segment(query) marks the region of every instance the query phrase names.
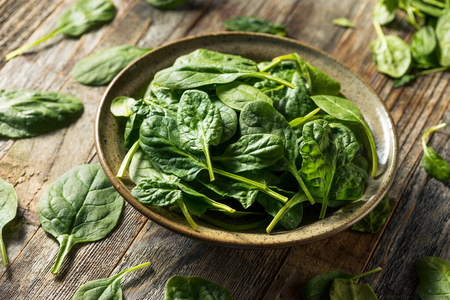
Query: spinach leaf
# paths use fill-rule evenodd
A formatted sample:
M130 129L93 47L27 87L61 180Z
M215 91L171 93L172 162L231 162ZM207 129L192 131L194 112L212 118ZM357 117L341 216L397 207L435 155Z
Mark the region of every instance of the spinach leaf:
M258 89L252 86L238 81L235 81L230 83L216 86L216 92L219 98L223 103L232 108L236 110L241 111L245 105L251 101L264 101L272 105L273 103L272 99Z
M152 81L147 88L147 89L144 95L144 99L151 98L161 100L165 102L170 105L178 103L181 98L182 94L185 91L171 89L161 86L157 85Z
M237 142L227 146L224 153L221 156L213 157L213 160L223 163L224 167L231 172L239 173L240 172L266 168L272 165L282 157L284 150L283 141L279 136L271 134L250 134L241 136Z
M336 278L333 282L330 291L330 300L376 300L378 299L375 294L371 288L368 284L358 284L349 279Z
M409 4L414 8L424 13L433 17L439 17L444 13L441 7L437 7L433 5L431 5L422 0L408 0Z
M43 194L38 203L38 219L44 230L56 238L60 244L60 249L54 266L51 272L57 274L63 262L73 245L83 242L92 242L105 238L117 225L123 206L123 199L116 191L104 173L100 165L94 164L80 165L70 170L57 179Z
M170 182L173 182L177 180L176 176L164 173L159 167L155 165L151 159L140 149L136 151L136 152L132 158L129 169L129 173L130 177L135 184L139 184L141 180L149 177L156 178Z
M119 273L111 277L105 279L101 279L89 282L83 285L77 290L72 299L73 300L122 300L122 290L120 284L123 277L129 273L151 264L148 262L143 264L130 268Z
M432 54L435 50L437 46L437 40L435 32L432 26L428 25L421 28L414 33L411 43L411 46L422 55L428 55Z
M245 16L237 16L226 21L224 24L227 29L231 31L259 32L272 34L280 36L286 36L287 30L285 26L281 23L272 23L264 19Z
M410 68L412 60L411 56L411 52L407 44L401 39L395 36L385 36L379 23L375 21L374 24L378 37L378 39L371 43L371 50L373 55L373 59L376 67L379 72L386 74L394 78L398 78L404 75Z
M255 62L235 55L225 54L213 51L203 49L199 49L191 53L180 57L175 62L173 66L162 70L156 73L154 79L154 84L173 89L190 89L213 84L224 84L232 82L240 78L253 78L268 79L289 87L294 88L292 84L283 80L259 71Z
M238 118L236 113L235 110L226 105L222 102L219 100L213 100L213 104L219 109L219 111L222 121L222 133L219 144L229 140L236 132L238 125Z
M429 129L423 134L422 139L422 144L424 155L422 161L422 166L429 175L442 181L450 181L450 166L442 156L436 153L432 147L427 147L426 138L428 134L440 129L446 126L445 122L438 125Z
M332 23L335 25L346 28L354 28L354 25L349 19L345 18L335 18L337 19L333 19Z
M68 95L59 93L42 91L20 90L0 90L0 102L2 105L0 108L0 137L22 138L35 136L44 132L67 126L79 117L83 110L83 104L75 97Z
M330 300L330 290L334 280L338 278L342 278L347 279L351 278L352 276L348 274L341 271L332 271L317 275L307 282L302 291L302 300Z
M364 193L365 183L368 177L368 173L363 169L352 162L351 162L346 165L344 165L336 169L334 176L333 181L329 195L330 195L330 200L328 205L331 207L339 207L347 203L342 201L351 201L359 199L363 196ZM353 156L357 158L357 155Z
M264 133L277 135L282 139L284 146L283 160L285 161L287 169L296 179L301 188L305 193L312 204L314 203L314 200L300 175L296 166L296 161L298 154L298 146L295 133L286 120L279 112L268 103L261 101L255 101L247 104L240 113L240 129L242 135L255 134L264 134Z
M369 127L365 121L363 116L357 106L350 101L346 99L338 97L332 96L311 96L312 99L318 107L333 117L339 120L359 123L363 128L365 132L369 142L372 154L372 177L376 176L377 170L377 158L376 147L374 139Z
M184 149L178 133L176 122L172 119L158 116L152 116L144 121L141 127L140 134L140 144L145 153L150 156L155 164L160 168L169 173L188 181L194 180L201 170L207 169L206 163L200 158ZM235 174L230 173L217 168L213 168L214 173L245 183L257 188L263 192L283 202L287 201L287 198L269 189L266 185Z
M305 194L301 191L298 191L283 207L274 201L269 202L264 200L263 198L258 200L260 204L264 206L267 213L274 216L273 220L271 222L266 229L267 234L271 232L278 222L287 229L293 229L297 228L301 221L303 216L303 207L302 202L309 201ZM275 211L276 207L279 210Z
M129 64L134 60L151 50L130 45L123 45L121 46L113 47L100 50L82 59L76 63L71 73L72 77L77 81L85 85L96 86L108 85L116 75Z
M185 277L177 275L169 279L166 285L165 300L232 300L232 296L229 290L218 285L203 278L199 277Z
M185 2L187 0L145 0L146 2L155 7L162 9L170 9L175 7Z
M380 203L365 217L353 226L351 229L357 231L365 232L369 232L373 234L378 232L385 223L391 212L391 210L388 196L386 195Z
M112 114L116 117L129 117L133 112L132 107L136 101L134 98L126 97L127 96L122 96L114 99L111 104L110 110Z
M417 291L419 296L422 300L435 299L448 299L450 296L450 263L438 257L424 257L419 260L416 265L416 270L419 277L420 284Z
M109 0L79 0L65 11L58 21L56 29L49 34L33 43L23 46L13 51L6 55L6 60L9 60L17 56L22 54L29 49L38 44L56 35L63 34L72 37L77 37L94 28L106 23L114 18L116 11L113 3Z
M177 122L180 138L184 148L188 149L191 152L198 153L203 152L205 156L207 167L211 181L215 179L210 157L209 146L212 145L217 146L220 141L222 133L222 121L219 109L213 104L209 98L208 94L202 91L194 90L190 90L183 93L178 107Z
M6 252L6 248L2 236L2 231L6 224L13 220L15 218L18 204L17 199L17 195L15 191L13 186L5 181L0 177L0 252L2 259L4 268L8 265L8 261Z
M445 9L445 10L438 20L436 26L436 36L438 41L439 47L439 61L440 65L446 67L450 67L450 6Z
M393 81L393 87L395 88L403 86L416 79L417 77L433 73L439 72L446 71L450 70L450 67L440 67L438 68L426 70L412 74L407 74Z
M377 22L381 25L385 25L389 23L394 20L397 8L399 7L399 0L378 0L374 10L373 13L373 20Z

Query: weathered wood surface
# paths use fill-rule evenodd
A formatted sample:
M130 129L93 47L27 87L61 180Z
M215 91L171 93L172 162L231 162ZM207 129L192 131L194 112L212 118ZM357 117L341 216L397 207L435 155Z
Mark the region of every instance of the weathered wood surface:
M3 232L11 265L0 270L0 299L70 299L77 288L88 281L109 276L131 266L150 261L152 265L123 279L125 299L163 299L165 282L173 275L202 276L229 288L236 299L299 299L302 287L313 275L332 270L341 270L355 274L380 265L384 271L363 280L371 284L380 299L414 299L418 282L414 269L415 262L422 256L438 256L450 260L449 227L450 205L450 186L428 176L419 165L422 155L420 139L424 130L443 121L450 122L449 72L419 78L413 85L397 89L392 88L393 81L375 71L368 45L376 36L371 23L371 13L376 0L341 0L337 6L326 0L285 0L275 1L247 0L193 0L174 10L164 11L155 9L142 0L114 0L119 12L113 22L77 39L57 37L38 47L31 53L6 62L0 60L0 89L36 89L58 91L73 94L84 102L85 110L81 118L69 127L29 139L0 141L0 176L15 186L19 200L19 215ZM63 173L77 165L96 161L93 136L94 115L104 89L81 86L70 77L70 70L78 60L97 49L124 44L135 44L145 47L154 47L186 36L224 30L223 21L237 15L251 15L286 24L290 37L320 48L346 64L369 82L385 100L397 127L400 145L398 171L390 193L393 213L383 231L375 235L358 233L348 230L327 239L299 247L269 251L232 249L204 244L175 234L151 222L127 205L120 225L108 238L98 242L75 247L57 276L50 275L50 271L58 251L58 243L40 228L36 213L36 205L44 190ZM0 57L17 47L42 36L51 30L61 12L75 0L58 1L17 0L0 2ZM450 128L432 135L430 142L446 159L450 161ZM398 15L396 23L384 30L410 39L412 30ZM332 26L331 19L345 16L355 22L356 30L348 30Z

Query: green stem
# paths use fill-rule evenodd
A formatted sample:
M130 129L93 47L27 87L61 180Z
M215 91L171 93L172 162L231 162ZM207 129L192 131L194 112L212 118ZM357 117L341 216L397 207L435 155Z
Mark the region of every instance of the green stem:
M242 76L245 77L253 77L263 79L267 79L278 83L288 87L295 90L296 86L289 82L271 75L264 73L259 73L253 72L255 73L250 73L247 75Z
M376 21L374 21L373 24L375 28L376 32L378 36L382 41L384 45L385 50L389 53L389 57L390 59L389 63L392 63L392 59L393 57L391 52L388 46L388 44L385 36L380 24Z
M444 71L450 70L450 68L448 67L440 67L438 68L430 69L419 72L413 75L420 76L432 73Z
M164 111L169 115L176 116L177 114L177 113L173 111L155 103L146 98L141 99L147 104L150 106L152 106L160 109Z
M288 198L277 193L270 189L264 184L249 179L235 174L224 171L219 169L213 168L213 171L218 174L221 175L234 179L238 181L252 185L256 187L263 192L272 197L284 203L286 203L288 199Z
M127 153L122 163L116 176L116 177L121 178L125 175L124 174L130 163L132 158L141 145L139 143L140 141L141 140L137 140L132 146Z
M271 69L281 63L282 60L280 59L274 59L276 60L272 60L274 61L259 71L261 72L265 72Z
M293 120L289 122L289 125L293 128L299 126L303 124L311 118L321 110L319 107L303 117L300 117Z
M52 274L55 275L59 272L61 266L66 256L67 256L73 245L73 237L70 235L64 235L57 238L60 244L60 249L53 267L51 271Z
M296 205L301 203L307 200L305 197L305 195L299 192L297 192L279 211L266 229L266 233L270 233L279 221L290 209Z
M214 218L204 215L196 215L200 218L216 226L233 231L241 231L253 229L262 227L268 223L268 219L266 219L256 222L247 224L237 225L230 224L222 222Z
M303 191L306 195L311 204L314 204L315 202L315 201L305 184L303 180L298 173L298 170L292 165L288 162L287 161L289 171L292 175L293 174L300 186Z
M427 149L426 138L428 135L429 134L442 128L446 127L446 123L441 123L429 129L423 134L422 139L422 145L425 152L429 151Z
M322 203L321 210L319 216L320 219L324 219L325 217L327 207L328 203L329 194L334 177L334 175L336 170L334 169L332 173L332 177L329 181L329 184L326 193L323 198Z
M376 148L375 142L371 131L369 127L365 122L365 126L363 126L365 132L368 137L369 142L372 154L372 177L375 177L377 172L377 168L378 162Z
M180 199L178 199L177 202L184 215L191 227L195 230L197 229L197 225L193 219L192 218L184 202Z
M365 277L374 273L381 271L382 269L383 268L379 267L377 268L376 268L372 270L366 272L352 277L352 278L349 279L351 280L356 280L360 278Z
M414 12L412 8L413 7L408 6L406 10L407 14L406 21L411 25L417 30L419 30L421 28L417 23L415 17Z
M202 198L204 202L205 202L221 210L223 210L230 213L235 213L236 211L236 210L226 205L219 202L213 200L207 197Z
M146 263L141 264L125 270L121 272L116 275L117 279L115 280L119 279L119 280L125 275L129 273L139 269L146 266L150 265L150 262L146 262Z
M210 153L209 152L209 148L207 144L205 139L203 139L203 147L205 155L207 166L207 168L209 173L210 179L210 181L214 181L215 179L215 178L211 161Z
M3 263L3 267L6 267L8 265L8 261L7 256L6 249L2 236L1 229L0 232L0 250Z
M29 49L38 44L58 34L60 29L59 28L44 37L32 43L21 47L13 51L6 55L5 59L7 61L17 56L22 54Z

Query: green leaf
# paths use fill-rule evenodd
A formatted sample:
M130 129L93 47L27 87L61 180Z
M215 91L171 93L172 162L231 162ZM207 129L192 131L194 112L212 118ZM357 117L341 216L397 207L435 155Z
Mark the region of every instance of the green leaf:
M177 176L167 174L162 171L159 167L155 165L151 159L140 149L139 149L132 158L129 170L130 177L135 184L139 184L142 179L150 177L155 177L170 182L174 182L177 180Z
M375 294L371 288L368 284L358 284L349 279L338 278L334 280L330 290L330 300L376 300L378 299Z
M118 97L113 100L111 104L110 110L112 114L116 117L128 117L133 113L132 106L137 101L133 98L122 96L123 97Z
M422 143L424 155L422 161L422 165L425 170L429 175L442 181L450 181L450 167L446 160L442 156L435 152L432 147L427 147L426 142L426 137L431 133L446 126L445 122L438 125L427 130L422 137Z
M180 138L184 148L193 153L199 153L203 152L205 156L207 166L210 176L211 182L215 179L210 157L209 146L212 145L217 146L220 141L222 133L222 121L219 109L213 104L209 98L208 94L202 91L194 90L190 90L183 93L178 107L177 122Z
M44 230L56 238L60 244L60 250L51 273L57 274L63 262L73 245L83 242L92 242L105 238L118 224L124 201L111 184L99 164L89 164L76 167L63 174L44 192L37 205L38 219Z
M334 280L338 278L350 279L352 276L346 273L339 271L330 271L316 276L311 279L304 287L302 291L302 300L330 300L330 290Z
M388 196L386 195L380 203L365 217L357 223L353 225L352 230L363 232L368 232L373 234L378 232L385 223L391 212L391 210Z
M263 101L268 103L272 105L273 103L272 99L258 89L250 85L237 81L230 83L216 86L216 92L219 98L223 103L232 108L236 110L241 111L246 104L252 101Z
M67 126L77 119L83 110L83 104L76 98L72 96L64 94L52 92L24 90L0 90L0 103L2 103L0 110L0 137L21 138L36 136L44 132Z
M8 265L8 261L6 252L6 248L3 239L2 235L2 231L6 224L13 220L16 215L18 203L17 200L17 196L13 186L5 181L0 177L0 251L3 263L3 267L6 267Z
M450 8L449 6L439 18L437 22L436 29L436 36L438 41L439 47L439 61L440 65L446 67L450 67Z
M73 37L77 37L95 28L108 22L114 18L116 11L114 4L109 0L80 0L76 2L65 11L58 21L56 29L46 36L37 41L19 48L6 55L6 60L9 60L17 56L22 54L29 49L42 42L58 34L64 34Z
M187 1L185 0L144 0L151 5L160 9L170 9L175 7Z
M308 201L307 197L302 191L298 191L284 206L272 203L275 201L270 201L272 202L258 200L260 204L264 206L267 213L274 216L273 220L271 222L266 229L267 234L271 232L278 222L287 229L293 229L297 228L301 221L303 216L303 207L302 202ZM275 213L274 209L278 208L278 211Z
M77 81L85 85L96 86L108 85L116 75L129 64L134 60L152 49L145 49L130 45L124 45L100 50L82 59L76 63L71 73L72 77Z
M398 8L399 4L399 0L378 0L374 10L373 13L373 20L377 22L381 25L385 25L389 23L394 20L396 12Z
M346 28L354 28L354 25L349 19L345 18L337 18L335 19L331 22L335 25Z
M141 268L149 265L149 262L130 268L119 273L111 277L88 282L80 287L73 296L72 300L122 300L122 290L120 284L123 277L127 274Z
M379 72L386 74L394 78L398 78L407 73L410 68L412 60L411 56L411 52L408 45L401 39L395 36L385 36L380 26L377 22L373 22L378 35L378 39L371 43L370 47L373 55L373 59L376 67Z
M203 278L199 277L185 277L177 275L169 279L166 285L165 300L232 300L231 293L227 289L220 286Z
M422 55L428 55L432 54L435 50L437 46L437 40L435 32L432 26L428 25L421 28L414 33L413 38L411 42L411 46Z
M361 112L357 106L350 101L346 99L338 97L332 96L311 96L312 100L314 101L317 106L330 115L335 118L343 121L354 122L358 123L363 127L367 137L369 141L372 154L372 177L376 176L377 170L377 158L376 147L374 139L369 127L365 121L363 116Z
M229 140L232 136L236 133L238 125L238 118L236 113L235 110L226 105L222 102L219 100L213 100L213 103L219 110L222 121L222 133L221 138L219 143L222 143Z
M399 78L394 80L393 83L393 88L397 88L405 85L409 83L417 78L417 75L413 74L406 74Z
M215 161L221 162L228 171L236 173L259 169L263 169L272 165L280 159L282 158L284 151L283 141L279 136L271 134L250 134L241 136L238 141L232 144L228 145L224 152L221 156L213 157L214 162Z
M424 257L419 260L416 265L416 270L419 277L420 284L417 291L419 296L422 300L429 300L448 299L450 296L450 263L438 257Z
M280 36L286 36L287 30L285 26L281 23L272 23L264 19L245 16L237 16L226 21L224 24L227 29L231 31L259 32L272 34Z

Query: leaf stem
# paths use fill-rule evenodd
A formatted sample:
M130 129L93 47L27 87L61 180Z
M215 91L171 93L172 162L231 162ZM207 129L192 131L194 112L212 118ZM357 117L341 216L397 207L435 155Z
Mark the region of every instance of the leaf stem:
M261 72L265 72L271 69L281 63L283 61L280 59L276 59L271 62L273 63L271 63L259 71Z
M73 245L73 237L70 235L65 234L57 238L60 244L60 249L53 267L51 271L52 274L55 275L59 272L61 266L66 256L67 256Z
M303 194L299 191L282 207L271 222L266 229L266 233L270 233L279 221L290 209L296 205L308 200L308 199L304 197L307 196Z
M368 125L364 122L365 127L364 125L363 127L365 132L368 137L369 142L372 154L372 177L375 177L377 173L377 169L378 161L377 155L375 142L371 131Z
M215 179L214 173L211 161L210 153L209 152L209 148L207 144L205 139L203 139L203 147L206 160L208 172L209 172L210 180L210 181L214 181Z
M413 75L417 76L420 76L432 73L444 71L450 70L450 67L437 67L439 68L430 69L419 72Z
M0 231L0 250L3 263L3 267L6 267L8 265L8 261L7 257L6 248L3 239L1 235L2 235L1 230Z
M29 49L42 42L54 36L55 35L59 34L59 28L57 28L57 29L49 34L38 40L32 43L21 47L7 54L5 58L6 60L7 61L8 61L13 58L22 54Z
M193 219L192 218L184 202L180 199L178 199L177 202L184 215L191 227L195 230L197 229L197 225Z
M125 175L124 174L130 163L132 158L140 146L139 142L140 142L139 138L132 146L128 152L127 153L122 163L116 176L116 177L121 178Z
M374 273L381 271L383 269L380 267L378 267L374 269L358 275L354 276L351 278L349 279L352 280L356 280L360 278L365 277Z
M254 72L247 75L242 76L245 77L253 77L263 79L267 79L278 83L288 87L295 90L296 86L289 82L271 75L264 73L258 73Z
M196 216L216 226L226 229L234 231L241 231L253 229L261 227L267 224L268 223L268 219L267 218L263 220L256 222L247 224L237 225L225 223L220 221L215 218L210 217L205 215L198 215Z
M287 161L288 165L289 172L293 174L300 186L303 191L306 195L311 204L314 204L315 202L315 201L305 184L303 180L299 174L298 175L298 170L288 162Z
M116 275L117 279L120 279L125 275L129 273L139 269L147 266L150 265L150 262L146 262L146 263L141 264L137 266L132 267L123 271L122 271Z
M293 120L289 122L289 125L294 128L295 127L299 126L303 124L316 114L321 110L321 108L317 108L308 114L303 117L300 117Z
M207 197L203 197L202 199L207 203L217 208L225 211L231 213L235 213L236 211L236 210L224 204L213 200Z
M426 138L428 135L429 134L442 128L446 127L446 123L441 123L429 129L423 134L422 139L422 145L425 152L427 152L427 149Z

